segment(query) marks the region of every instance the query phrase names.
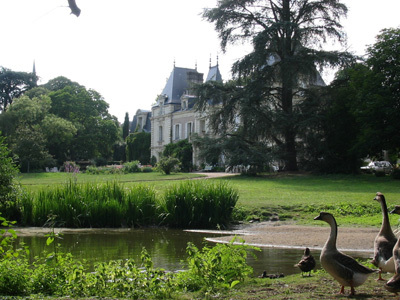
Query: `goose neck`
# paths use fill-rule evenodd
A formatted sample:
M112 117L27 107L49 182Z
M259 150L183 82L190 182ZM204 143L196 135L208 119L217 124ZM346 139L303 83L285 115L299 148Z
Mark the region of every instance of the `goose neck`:
M328 239L326 243L326 246L332 249L336 249L337 233L337 224L334 218L330 218L327 222L330 226L331 229L329 238Z

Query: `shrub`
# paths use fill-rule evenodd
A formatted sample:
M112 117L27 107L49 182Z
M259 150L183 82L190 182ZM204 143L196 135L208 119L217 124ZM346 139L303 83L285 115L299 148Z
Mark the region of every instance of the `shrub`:
M153 168L151 167L143 167L142 170L142 172L146 173L149 172L153 172Z
M156 165L156 169L161 172L167 175L168 175L172 172L179 172L180 168L180 163L179 159L172 157L162 157L158 163Z
M189 270L181 273L177 275L178 282L182 287L192 291L203 290L203 292L212 292L216 288L231 288L242 281L251 274L253 273L253 269L246 262L249 250L259 250L259 248L243 245L234 245L235 238L228 244L218 244L212 248L204 247L200 251L193 243L188 243L187 250L188 257L187 260Z
M400 179L400 168L395 168L392 173L393 180L394 179Z
M79 165L72 161L65 161L63 167L64 167L64 171L68 173L79 173L80 169Z
M136 161L127 162L123 164L123 171L126 173L134 173L139 172L141 171L140 166L140 162L136 160Z

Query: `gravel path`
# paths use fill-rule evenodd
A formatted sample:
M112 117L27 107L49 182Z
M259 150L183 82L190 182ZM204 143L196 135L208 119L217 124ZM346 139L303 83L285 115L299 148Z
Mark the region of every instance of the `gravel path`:
M293 248L303 249L308 246L311 249L322 249L330 233L330 228L322 223L321 226L302 226L279 222L263 222L251 225L236 231L228 232L226 236L209 239L208 240L216 242L229 242L236 236L243 239L246 244L262 247ZM355 227L339 227L337 245L338 249L345 251L352 251L373 253L373 246L374 240L380 228L367 227L369 228Z

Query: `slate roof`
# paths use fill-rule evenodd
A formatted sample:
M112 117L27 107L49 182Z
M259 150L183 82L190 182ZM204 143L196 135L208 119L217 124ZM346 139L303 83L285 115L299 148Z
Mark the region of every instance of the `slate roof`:
M217 65L213 67L210 67L206 80L207 81L217 81L222 82L222 77L218 67L218 65Z
M166 103L177 104L181 102L180 98L189 87L189 82L188 78L190 73L195 73L202 76L203 74L199 73L196 69L190 69L186 68L174 67L174 68L161 94L167 97Z

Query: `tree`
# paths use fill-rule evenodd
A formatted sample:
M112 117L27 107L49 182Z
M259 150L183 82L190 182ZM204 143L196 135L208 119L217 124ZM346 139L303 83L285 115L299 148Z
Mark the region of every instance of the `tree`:
M122 137L124 141L129 134L129 126L130 128L129 116L128 112L126 112L124 121L122 131Z
M151 152L150 153L151 139L151 134L144 132L136 132L128 135L126 139L126 161L133 161L138 160L142 164L147 164L150 162L150 158Z
M13 160L10 152L7 146L5 138L0 131L0 207L6 202L10 200L10 197L13 193L14 187L14 181L18 173L18 170Z
M58 77L43 85L52 92L48 93L51 100L51 108L49 112L61 118L69 121L78 129L76 134L71 142L70 151L70 160L88 160L101 156L105 159L112 158L112 152L114 143L120 139L118 130L119 126L117 119L108 112L109 105L97 91L92 90L88 90L83 86L64 77Z
M6 111L8 106L12 103L13 99L18 97L22 95L25 91L36 86L37 81L37 77L34 73L18 72L13 71L4 67L0 67L0 111Z
M186 139L185 139L175 143L171 143L166 145L163 151L163 156L168 157L173 157L177 158L180 162L182 171L186 172L190 172L193 168L192 158L193 156L193 151L192 144Z
M369 84L364 86L363 92L363 96L362 110L357 110L357 116L362 123L363 129L362 131L363 135L362 139L364 142L373 141L374 145L370 145L369 154L378 153L383 150L387 150L397 154L400 148L400 124L399 120L400 110L400 28L391 28L382 30L376 39L376 42L367 49L368 57L366 63L370 70L365 79Z
M232 70L235 80L222 86L215 83L208 83L200 89L198 107L202 111L208 109L210 98L215 106L211 118L211 123L215 131L223 135L239 127L242 140L251 143L262 140L272 148L277 148L272 152L279 153L278 159L285 161L285 168L292 171L297 170L298 148L298 125L301 120L298 105L302 100L303 93L309 87L323 83L317 70L325 66L336 66L349 61L352 57L349 53L321 50L323 43L330 39L343 41L344 35L339 21L347 12L347 7L338 1L276 0L267 1L261 0L220 0L215 8L204 10L203 17L214 24L221 40L221 46L224 51L227 45L242 40L252 40L253 51L234 64ZM240 126L236 123L240 119Z
M11 147L14 154L16 154L18 158L19 164L21 167L21 171L25 171L29 173L31 169L38 170L42 170L44 167L54 165L53 159L46 148L46 140L43 133L41 132L40 128L19 127L17 130Z

